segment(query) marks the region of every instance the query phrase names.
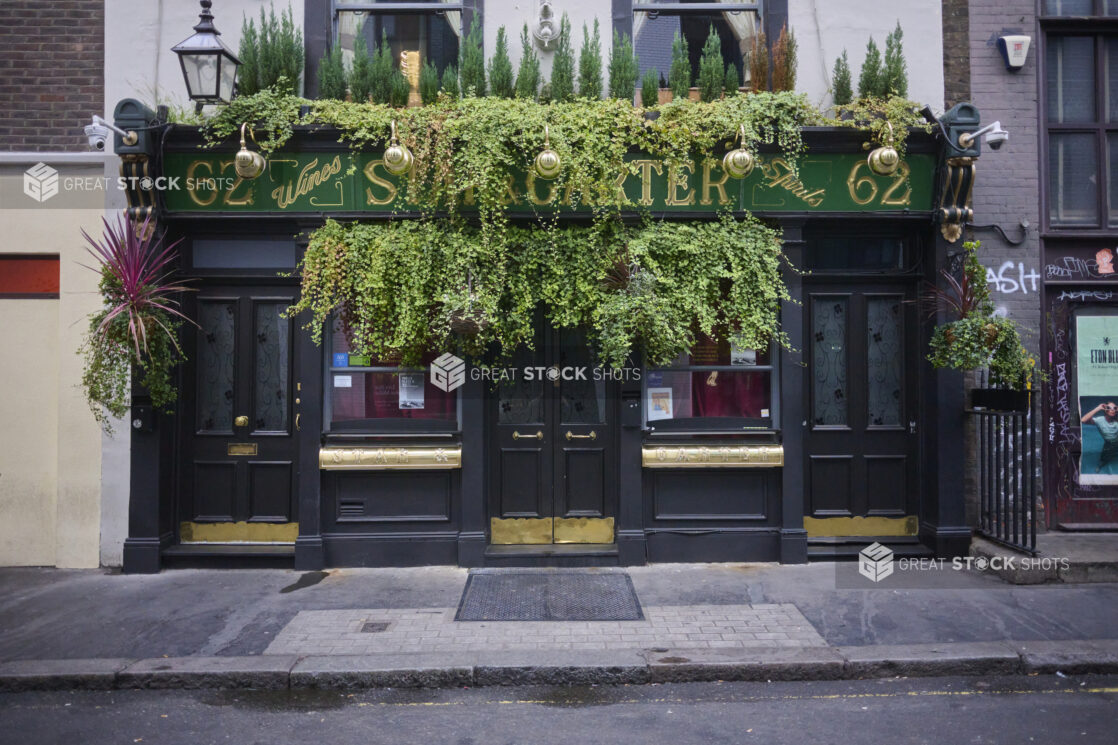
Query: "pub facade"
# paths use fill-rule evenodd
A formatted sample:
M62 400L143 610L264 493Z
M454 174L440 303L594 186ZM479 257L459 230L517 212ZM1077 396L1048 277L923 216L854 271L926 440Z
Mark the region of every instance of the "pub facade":
M731 180L717 163L691 169L690 178L673 180L648 157L619 182L631 200L666 220L717 221L720 209L752 214L782 231L789 295L779 308L787 345L740 350L724 339L701 339L673 365L652 368L635 355L624 369L602 365L582 329L552 327L540 313L531 343L498 363L435 349L415 368L355 353L335 323L317 344L303 318L286 313L299 293L299 264L310 234L328 219L350 222L416 219L401 202L400 180L385 170L385 153L353 151L332 131L302 126L256 180L236 177L232 144L206 150L197 129L160 126L158 114L126 99L115 110L118 128L160 133L117 148L125 168L188 184L177 192L130 192L130 214L153 214L169 239L180 239L181 272L197 290L186 295L182 343L188 358L178 373L179 402L173 415L153 409L137 390L132 413L129 530L124 553L126 572L156 571L163 565L204 561L271 561L303 568L444 564L465 566L624 565L674 561L781 561L849 555L875 540L910 555L957 555L969 546L960 475L963 404L958 374L933 370L925 353L932 325L916 302L925 282L934 282L964 218L974 159L945 146L947 130L911 132L902 168L885 177L869 169L860 130L810 127L802 132L808 152L794 174L778 152L762 152L748 177ZM950 134L978 127L977 110L965 104L949 112ZM511 189L526 204L546 188L527 179ZM537 218L510 202L511 219L531 225Z

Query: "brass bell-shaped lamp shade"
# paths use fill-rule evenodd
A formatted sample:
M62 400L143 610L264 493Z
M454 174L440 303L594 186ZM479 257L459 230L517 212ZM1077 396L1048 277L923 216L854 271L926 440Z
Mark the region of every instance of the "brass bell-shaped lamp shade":
M900 164L900 156L898 152L893 146L893 131L892 124L886 120L889 131L888 141L884 146L873 149L867 157L867 165L872 172L878 175L888 176L896 172Z
M544 149L538 153L534 161L533 169L537 177L547 180L551 180L555 178L559 175L561 168L561 161L558 153L551 149L549 141L549 127L545 124L545 138Z
M242 124L241 130L240 149L235 156L234 164L237 175L246 180L251 180L256 178L264 172L267 163L261 153L249 150L245 138L247 122ZM255 143L255 137L251 129L248 129L248 133Z
M389 173L396 176L400 176L408 172L412 166L414 158L411 152L406 146L399 143L397 137L396 122L394 119L391 124L391 136L389 145L384 154L384 166Z
M741 125L739 147L726 153L723 159L723 169L731 178L740 179L747 177L753 169L755 164L755 159L753 155L745 146L745 138L744 125Z

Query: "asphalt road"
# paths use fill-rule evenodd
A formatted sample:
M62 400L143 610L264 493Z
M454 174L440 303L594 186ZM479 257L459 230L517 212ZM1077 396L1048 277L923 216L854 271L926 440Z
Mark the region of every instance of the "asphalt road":
M573 688L538 687L435 691L390 690L354 692L148 691L26 693L0 695L0 743L80 745L107 743L209 744L359 743L484 745L615 744L813 743L900 745L911 743L1005 743L1112 744L1118 740L1118 677L1067 677L949 678L800 683L731 683Z

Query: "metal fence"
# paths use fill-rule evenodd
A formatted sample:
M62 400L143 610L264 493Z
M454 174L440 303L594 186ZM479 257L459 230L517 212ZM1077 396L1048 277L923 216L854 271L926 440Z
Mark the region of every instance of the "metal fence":
M1028 404L1023 411L1001 411L970 409L976 426L979 504L978 532L988 539L1032 555L1036 555L1037 503L1037 411L1039 395L1028 396Z

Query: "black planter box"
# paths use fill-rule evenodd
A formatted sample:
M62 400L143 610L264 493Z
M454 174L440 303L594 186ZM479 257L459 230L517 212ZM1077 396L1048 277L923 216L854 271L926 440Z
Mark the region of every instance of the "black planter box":
M1007 389L976 388L971 391L971 402L972 408L979 408L996 411L1004 411L1023 412L1028 410L1029 402L1029 391L1022 391Z

